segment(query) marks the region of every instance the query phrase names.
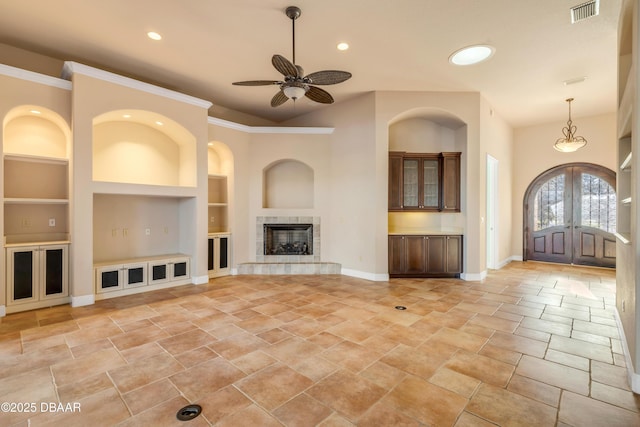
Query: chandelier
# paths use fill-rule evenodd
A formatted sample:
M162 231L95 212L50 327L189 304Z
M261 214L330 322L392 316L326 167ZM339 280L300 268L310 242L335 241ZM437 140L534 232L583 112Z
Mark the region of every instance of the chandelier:
M569 98L565 100L569 105L569 117L567 122L567 126L562 129L562 132L565 138L560 138L555 142L554 147L557 150L561 152L574 152L586 145L587 143L586 139L581 136L577 136L575 135L577 128L576 126L572 124L571 115L571 103L575 98Z

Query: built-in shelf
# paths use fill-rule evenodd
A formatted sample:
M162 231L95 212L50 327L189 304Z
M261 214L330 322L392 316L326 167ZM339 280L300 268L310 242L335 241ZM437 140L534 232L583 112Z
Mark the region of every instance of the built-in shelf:
M14 161L52 164L67 165L68 163L68 159L64 158L53 157L30 155L16 154L8 153L4 153L4 160Z
M5 204L39 204L43 205L60 204L62 205L70 203L68 199L57 199L35 198L5 198L4 201Z
M630 197L626 198L621 200L621 203L623 206L627 206L631 205L632 201L632 198Z
M208 203L208 206L213 207L225 207L229 205L226 203Z
M138 184L98 181L93 181L93 192L99 194L109 194L132 195L164 197L185 198L197 197L197 188L193 187L175 186L169 186L142 184Z
M631 133L632 117L633 109L632 105L633 95L635 88L635 82L633 78L633 73L629 73L624 87L624 91L620 100L618 112L618 134L620 137L629 135Z
M622 242L623 244L628 245L631 243L631 239L630 241L631 236L629 234L625 233L620 233L616 232L614 234L618 240Z

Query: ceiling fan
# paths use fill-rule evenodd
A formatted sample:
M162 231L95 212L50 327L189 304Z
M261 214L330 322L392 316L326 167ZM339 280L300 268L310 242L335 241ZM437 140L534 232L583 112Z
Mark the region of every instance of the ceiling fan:
M276 107L281 105L289 99L296 100L304 96L315 102L326 104L330 104L334 102L333 97L326 91L313 85L330 85L343 82L351 78L352 74L348 72L336 70L327 70L315 72L304 76L304 70L300 66L295 64L295 20L301 16L301 9L294 6L290 6L285 10L286 15L292 20L293 36L293 62L278 54L272 56L272 65L284 76L284 80L258 80L235 82L232 85L251 86L278 85L280 89L271 100L271 106Z

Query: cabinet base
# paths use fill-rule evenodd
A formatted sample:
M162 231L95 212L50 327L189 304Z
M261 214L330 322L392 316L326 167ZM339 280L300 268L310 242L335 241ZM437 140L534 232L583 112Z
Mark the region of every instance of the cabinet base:
M390 274L389 277L392 278L460 278L461 274L459 273L444 273L442 274Z
M60 298L24 303L11 304L6 307L6 314L10 314L15 313L37 309L50 307L67 304L71 301L69 297Z

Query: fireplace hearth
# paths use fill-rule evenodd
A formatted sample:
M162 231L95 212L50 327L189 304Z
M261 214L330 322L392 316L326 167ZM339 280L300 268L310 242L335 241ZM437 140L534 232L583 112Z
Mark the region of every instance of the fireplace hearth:
M286 256L313 255L313 224L263 224L264 242L264 250L263 254L266 256Z

